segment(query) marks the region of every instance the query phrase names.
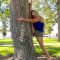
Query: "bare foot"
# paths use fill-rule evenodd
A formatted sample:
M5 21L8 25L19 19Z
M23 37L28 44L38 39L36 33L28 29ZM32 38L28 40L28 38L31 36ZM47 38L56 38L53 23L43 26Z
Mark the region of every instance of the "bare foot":
M47 60L51 60L52 59L47 57Z

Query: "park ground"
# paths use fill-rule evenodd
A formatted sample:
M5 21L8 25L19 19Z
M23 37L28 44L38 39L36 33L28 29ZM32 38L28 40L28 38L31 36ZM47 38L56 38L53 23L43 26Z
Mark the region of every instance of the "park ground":
M10 58L10 60L13 59L11 57L13 56L14 52L13 44L13 40L10 38L6 38L4 39L0 39L0 58L2 58L2 57L5 58ZM56 58L60 58L60 41L59 43L57 38L44 38L44 43L46 48L47 48L49 53L51 57ZM44 57L44 56L43 52L39 46L39 45L35 37L33 39L34 48L35 48L36 55L38 58L43 57ZM3 60L4 59L2 59L2 60ZM7 60L8 60L9 59L7 59Z

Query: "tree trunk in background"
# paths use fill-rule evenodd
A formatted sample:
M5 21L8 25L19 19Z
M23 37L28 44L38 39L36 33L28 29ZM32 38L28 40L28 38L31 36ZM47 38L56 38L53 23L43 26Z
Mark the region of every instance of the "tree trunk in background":
M33 44L31 32L29 23L25 22L19 22L17 21L17 17L23 16L21 17L28 18L29 16L29 9L28 0L11 0L10 3L11 7L11 11L10 9L11 13L11 21L10 19L11 31L13 40L14 48L14 52L15 52L14 56L14 60L37 60L35 56L35 54Z
M58 41L60 41L60 0L57 0L57 5L58 17L57 21L58 23Z

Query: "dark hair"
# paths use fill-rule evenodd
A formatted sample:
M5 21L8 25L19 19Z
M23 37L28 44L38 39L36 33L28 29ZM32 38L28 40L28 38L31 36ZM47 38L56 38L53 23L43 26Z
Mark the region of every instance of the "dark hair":
M31 9L31 14L32 12L36 12L38 11L32 10Z
M34 18L35 18L32 14L32 12L38 12L35 10L31 10L31 17Z

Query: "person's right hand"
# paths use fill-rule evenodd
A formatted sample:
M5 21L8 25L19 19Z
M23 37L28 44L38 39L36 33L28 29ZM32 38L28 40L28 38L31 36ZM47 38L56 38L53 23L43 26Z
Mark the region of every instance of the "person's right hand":
M17 20L21 22L25 20L24 19L23 17L18 17Z

